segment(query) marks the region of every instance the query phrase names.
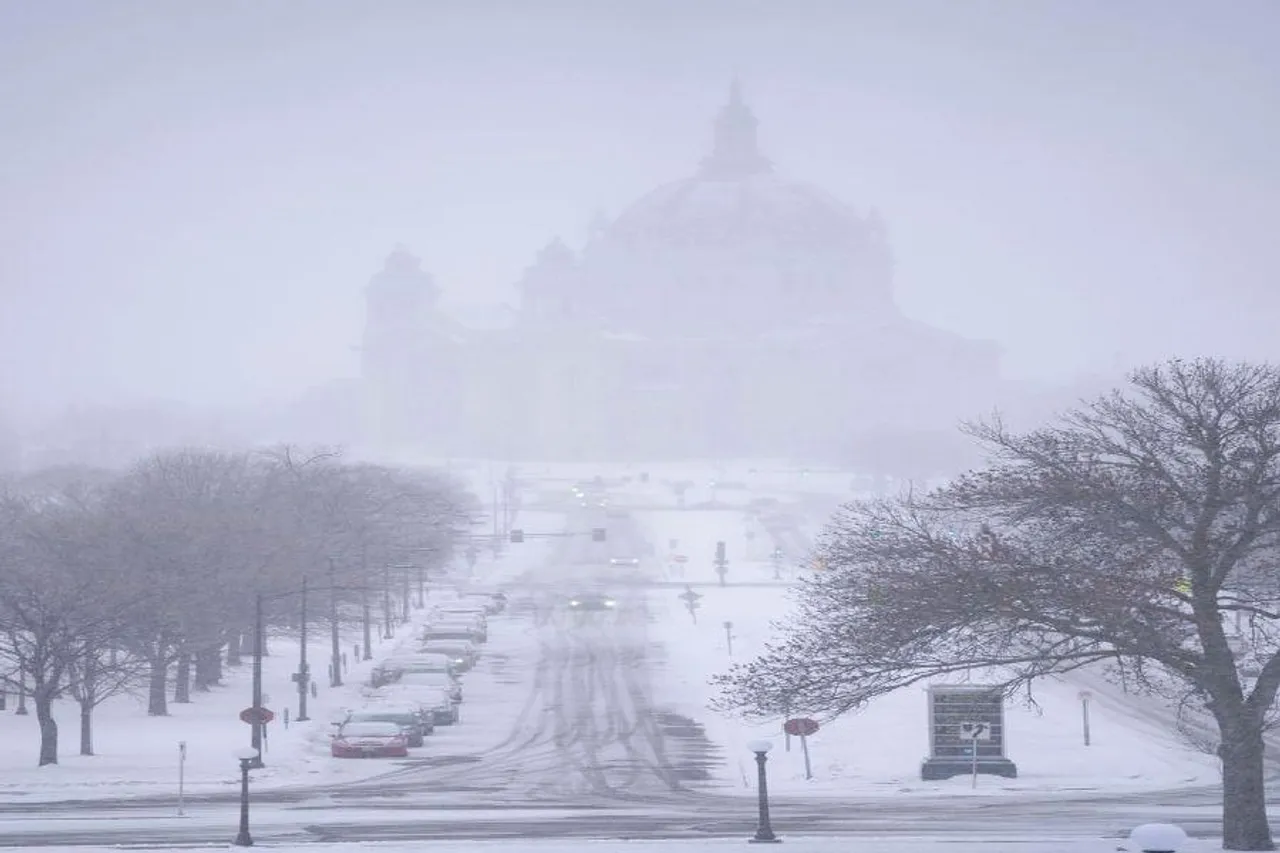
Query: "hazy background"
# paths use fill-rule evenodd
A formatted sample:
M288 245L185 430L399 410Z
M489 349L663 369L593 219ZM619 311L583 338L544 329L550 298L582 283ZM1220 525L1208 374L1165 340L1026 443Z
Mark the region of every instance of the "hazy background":
M511 286L538 247L557 233L576 246L596 209L612 215L656 184L689 174L709 147L710 122L737 73L761 122L761 145L786 175L818 182L857 207L881 209L897 256L899 302L915 317L1007 345L1009 375L1047 378L1177 352L1270 357L1280 293L1280 192L1280 3L1268 0L1217 3L1168 0L884 0L878 3L723 0L344 0L80 0L0 1L0 405L44 412L74 400L161 397L226 406L296 392L308 384L356 372L363 286L397 241L421 255L455 304L513 299Z

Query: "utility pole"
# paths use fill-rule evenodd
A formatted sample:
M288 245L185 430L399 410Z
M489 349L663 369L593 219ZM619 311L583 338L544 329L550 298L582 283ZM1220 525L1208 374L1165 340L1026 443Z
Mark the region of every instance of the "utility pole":
M383 617L384 639L393 639L393 634L391 622L392 617L391 594L390 568L388 564L384 563L382 572L383 574Z
M309 680L307 654L307 645L308 641L307 628L308 581L304 574L301 584L300 627L300 651L298 672L296 676L298 693L298 709L297 722L308 721L307 706Z
M252 703L256 713L262 706L262 663L264 635L263 595L258 593L255 599L255 614L252 683ZM263 766L262 759L263 725L257 715L251 726L251 746L256 752L256 757L251 760L249 766L259 768Z
M331 656L332 656L330 686L335 687L342 685L340 638L338 606L338 591L336 583L336 568L333 558L329 558L328 570L330 589Z

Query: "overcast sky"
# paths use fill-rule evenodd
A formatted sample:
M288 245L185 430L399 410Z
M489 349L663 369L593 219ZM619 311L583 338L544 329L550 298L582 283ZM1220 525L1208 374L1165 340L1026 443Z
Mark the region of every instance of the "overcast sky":
M1103 364L1182 352L1272 357L1280 302L1280 56L1280 3L1269 0L881 0L775 0L344 0L0 0L0 400L29 410L86 398L159 397L234 404L356 372L363 286L396 242L419 253L454 303L513 299L512 282L552 235L578 245L594 211L616 214L654 185L690 174L709 146L711 120L736 73L761 123L761 145L784 174L823 185L860 209L880 208L898 259L898 300L912 316L1005 344L1010 375L1060 377Z

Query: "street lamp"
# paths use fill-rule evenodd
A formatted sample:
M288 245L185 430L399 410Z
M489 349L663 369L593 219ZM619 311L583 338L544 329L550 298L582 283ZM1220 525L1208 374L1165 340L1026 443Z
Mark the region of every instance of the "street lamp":
M767 754L773 746L772 742L765 740L756 740L747 744L748 749L755 754L758 772L758 824L755 836L749 839L750 843L778 843L782 840L774 834L770 822L767 787L766 768Z
M240 762L241 782L240 815L239 830L233 842L234 846L248 847L254 844L249 827L249 772L258 756L258 752L251 748L237 750L236 757Z

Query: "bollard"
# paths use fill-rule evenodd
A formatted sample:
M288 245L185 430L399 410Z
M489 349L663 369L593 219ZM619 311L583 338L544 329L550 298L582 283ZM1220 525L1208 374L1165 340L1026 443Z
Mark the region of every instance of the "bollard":
M318 691L317 684L314 680L310 684L310 690L312 698L316 698L318 695Z
M344 674L348 669L348 655L344 652L341 656L342 670L343 668Z
M287 706L283 710L283 714L282 719L283 725L286 730L289 728L290 722L290 712Z

